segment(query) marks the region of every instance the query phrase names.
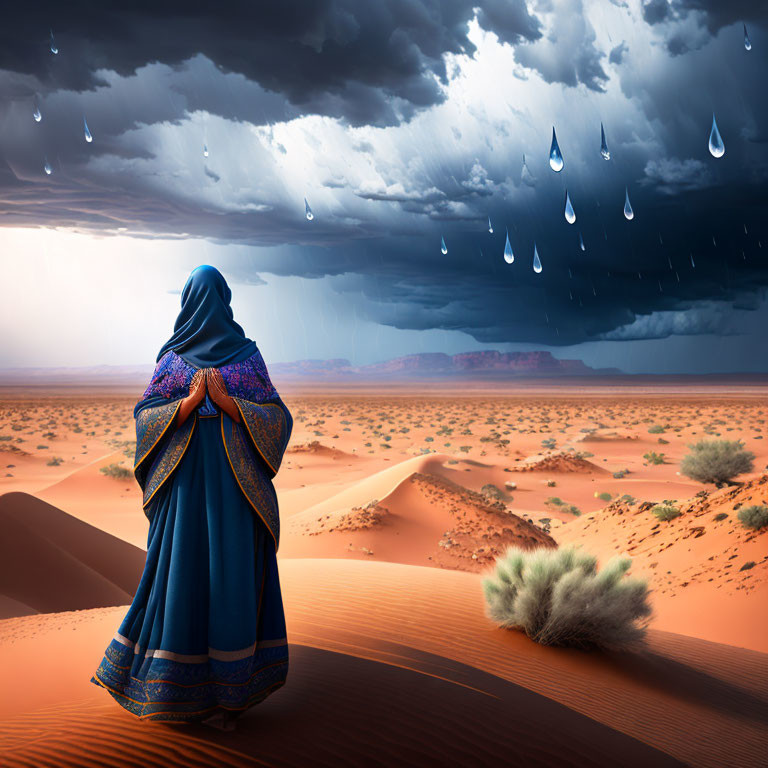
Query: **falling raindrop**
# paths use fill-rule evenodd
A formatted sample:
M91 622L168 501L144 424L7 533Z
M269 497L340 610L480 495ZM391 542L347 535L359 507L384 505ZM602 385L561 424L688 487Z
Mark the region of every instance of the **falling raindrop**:
M40 122L42 118L42 116L39 108L36 104L35 109L33 115L35 122Z
M610 160L610 153L608 149L605 135L603 123L601 121L601 147L600 151L602 156L605 160Z
M203 155L206 159L209 155L209 151L207 145L208 144L204 144L203 151Z
M746 260L745 251L743 250L742 252L743 260Z
M723 141L717 126L714 113L713 114L713 118L711 131L709 139L709 150L712 156L716 158L720 158L724 155L725 149Z
M695 263L694 258L692 253L690 253L690 257L691 265L694 269L695 267Z
M534 241L533 269L533 271L538 274L542 272L542 265L538 253L536 244Z
M596 290L594 284L592 284L592 291L594 296L596 296Z
M571 278L573 277L571 268L569 266L568 271L569 275L569 279L573 279Z
M576 219L575 211L572 206L571 201L567 190L566 188L565 197L565 201L564 214L566 221L570 224L575 223Z
M717 247L717 245L716 240L714 235L712 238L713 246Z
M493 229L490 217L488 217L488 232L492 234L494 230Z
M556 172L561 172L564 166L564 162L557 140L554 126L553 125L552 140L549 157L549 163L552 170Z
M679 283L680 281L679 273L676 271L675 273L677 282Z
M305 206L305 213L307 221L311 221L314 219L314 215L310 206L306 198L304 198Z
M670 270L674 269L673 268L672 261L671 263L671 259L668 255L668 261Z
M443 237L441 235L441 252L444 256L445 255L447 254L448 250Z
M628 188L625 187L625 194L624 215L627 220L632 220L634 217L634 213L629 199L628 192Z
M514 256L508 235L508 229L506 235L506 240L504 250L504 259L506 263L511 264L514 262Z
M84 126L84 138L87 143L91 143L93 139L86 120L84 116L83 120Z
M54 37L52 30L50 30L50 50L53 55L58 54L59 50L55 42Z
M747 51L751 51L752 48L752 44L747 31L746 24L743 25L744 31L744 46Z
M44 166L44 170L47 176L52 174L52 168L48 160L47 155L45 158Z
M581 250L584 251L586 250L582 235L583 234L579 233L579 245Z
M747 234L748 234L747 228L745 223L743 226L744 228L744 233Z
M571 302L573 299L573 295L572 290L569 289L569 295Z
M527 186L531 187L535 187L536 181L529 169L526 162L525 154L523 154L523 162L521 172L521 182Z
M663 244L663 240L661 235L659 232L659 241L662 246Z

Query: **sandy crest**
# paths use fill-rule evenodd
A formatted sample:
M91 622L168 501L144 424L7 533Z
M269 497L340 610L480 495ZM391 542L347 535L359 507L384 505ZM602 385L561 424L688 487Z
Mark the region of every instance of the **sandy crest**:
M109 765L256 765L302 765L355 764L374 755L384 765L477 765L511 761L529 765L670 765L675 763L722 768L759 764L768 707L766 655L659 632L651 634L649 651L643 655L599 655L544 648L515 632L496 629L484 616L478 575L390 563L308 559L282 561L281 568L293 662L287 687L248 713L233 735L138 722L87 681L126 607L15 618L0 623L0 676L16 694L0 702L0 750L6 765L45 764L85 765L98 753Z

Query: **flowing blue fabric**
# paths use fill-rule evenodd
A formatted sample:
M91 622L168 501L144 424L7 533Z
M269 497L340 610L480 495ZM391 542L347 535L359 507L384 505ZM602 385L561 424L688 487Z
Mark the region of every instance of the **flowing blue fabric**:
M260 352L233 319L225 279L211 266L193 271L182 293L182 309L173 336L163 349L149 385L135 408L137 439L135 476L144 493L143 506L150 523L145 567L132 603L90 681L106 689L121 706L140 718L163 721L199 720L221 710L238 713L256 704L285 683L288 669L288 647L276 556L279 539L278 500L271 480L277 472L291 433L293 418L272 384ZM233 421L207 396L181 426L178 422L179 403L187 396L196 367L219 367L226 389L239 410L241 421Z
M181 295L181 310L175 322L173 335L163 346L157 356L157 362L168 352L173 350L185 360L196 367L217 367L246 359L257 351L256 343L246 337L240 325L235 322L230 304L231 291L224 278L216 268L208 265L202 265L193 270L183 288Z

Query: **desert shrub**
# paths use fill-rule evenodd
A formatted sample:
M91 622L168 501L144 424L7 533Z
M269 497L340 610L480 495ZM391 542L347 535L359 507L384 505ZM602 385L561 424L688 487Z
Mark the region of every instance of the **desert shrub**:
M612 497L611 493L607 492L606 492L595 493L595 497L603 501L607 502L611 501Z
M713 483L719 487L729 482L739 474L752 471L753 467L754 454L750 451L744 449L744 443L740 441L714 440L708 441L704 440L690 446L691 452L683 458L680 468L682 474L700 482Z
M558 506L562 506L564 503L562 499L558 497L550 497L545 501L545 505Z
M106 476L121 480L127 479L132 477L132 472L128 469L118 464L113 463L100 468L100 472Z
M648 428L648 433L653 434L665 433L665 428L659 424L655 424Z
M682 514L679 509L673 506L661 504L653 507L651 511L658 520L663 521L669 521L678 517Z
M482 486L481 492L484 496L495 499L504 499L505 497L504 493L495 485L490 483Z
M645 621L651 613L646 582L625 577L632 562L627 558L617 558L609 562L598 572L596 558L573 548L526 551L511 547L496 563L495 571L482 581L488 614L500 627L520 629L539 644L583 648L624 648L640 641L644 637Z
M47 466L58 466L64 462L63 458L59 457L53 457L47 462Z
M739 570L740 571L750 570L750 569L754 568L756 564L755 561L749 561L745 563L744 563Z
M556 446L556 438L549 438L542 440L541 445L546 449L554 449Z
M739 510L737 515L738 519L745 527L756 530L760 530L768 525L768 508L764 505L751 505L753 506L744 507Z
M716 514L714 517L714 521L718 522L728 518L728 513L721 512L721 513Z
M665 464L665 453L658 453L654 451L649 451L642 456L648 463L656 465Z

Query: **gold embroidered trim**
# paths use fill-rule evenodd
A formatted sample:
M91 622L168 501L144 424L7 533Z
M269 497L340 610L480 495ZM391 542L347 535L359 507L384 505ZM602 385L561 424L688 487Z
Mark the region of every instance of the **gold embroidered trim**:
M182 402L180 399L175 405L171 416L163 428L160 434L150 447L134 465L134 472L151 453L158 444L167 431L169 427L175 419L176 414ZM143 414L148 410L153 411L156 409L152 408L144 411L140 412L137 418L141 419ZM169 408L171 404L164 406L157 406L157 408L165 409Z
M146 491L151 491L148 496L145 491L145 498L142 505L145 509L157 492L176 469L186 452L191 440L197 421L196 413L183 424L171 438L171 444L167 447L163 458L146 485ZM187 429L186 439L179 453L180 441L184 439L184 429ZM153 489L153 483L160 473L159 481ZM186 424L190 424L189 429Z

